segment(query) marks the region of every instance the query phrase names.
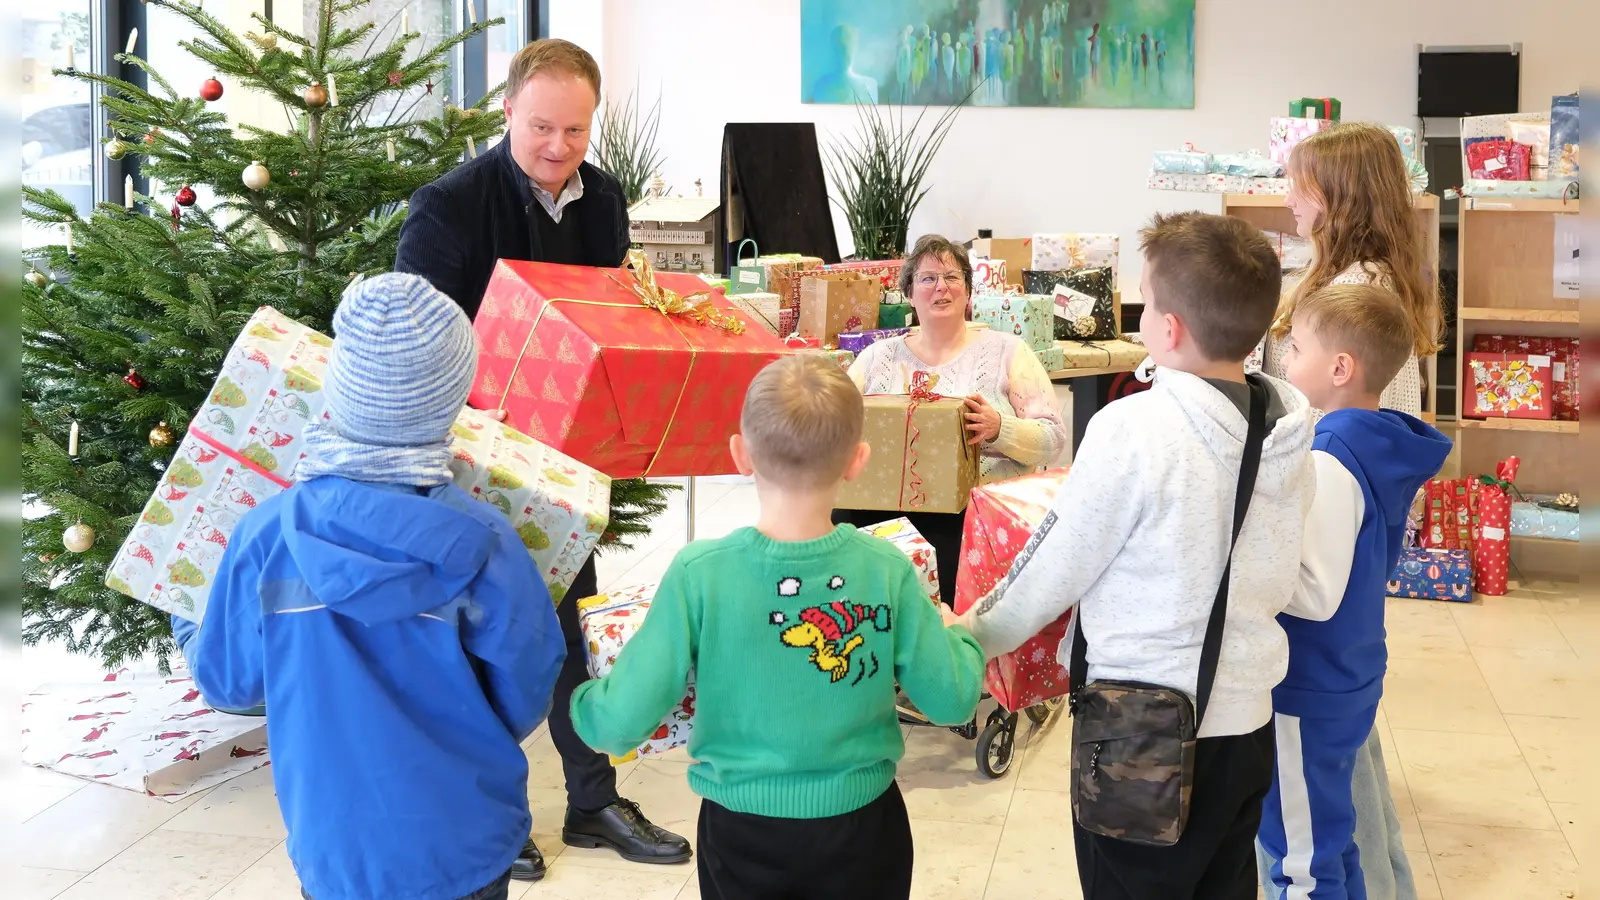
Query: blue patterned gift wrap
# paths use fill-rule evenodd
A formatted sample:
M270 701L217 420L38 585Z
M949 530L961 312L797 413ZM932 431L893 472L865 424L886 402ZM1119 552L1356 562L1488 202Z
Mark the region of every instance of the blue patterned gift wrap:
M1578 511L1559 510L1540 506L1538 501L1552 498L1529 494L1528 501L1513 501L1511 509L1511 535L1518 537L1534 537L1548 539L1574 541L1580 540L1580 515Z
M878 341L893 337L905 335L910 332L910 328L903 328L880 329L858 332L849 332L841 333L838 337L838 349L858 355L869 346Z
M1388 596L1468 602L1472 600L1472 553L1468 550L1436 550L1416 548L1404 548L1387 585Z
M1153 152L1151 172L1174 174L1193 174L1202 175L1210 172L1213 162L1213 154L1183 150L1171 151L1159 150Z
M1005 295L979 294L972 301L973 321L988 324L991 329L1019 337L1033 350L1049 349L1054 344L1054 298L1040 294L1009 294Z

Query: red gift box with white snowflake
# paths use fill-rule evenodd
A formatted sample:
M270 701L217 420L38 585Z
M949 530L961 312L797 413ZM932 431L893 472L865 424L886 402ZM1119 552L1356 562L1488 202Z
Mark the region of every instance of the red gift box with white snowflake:
M1067 474L1064 468L973 488L966 511L961 560L956 586L955 611L962 614L1003 580L1013 561L1047 513ZM1006 709L1016 711L1069 693L1068 665L1058 657L1072 618L1070 610L1012 652L988 661L984 687Z

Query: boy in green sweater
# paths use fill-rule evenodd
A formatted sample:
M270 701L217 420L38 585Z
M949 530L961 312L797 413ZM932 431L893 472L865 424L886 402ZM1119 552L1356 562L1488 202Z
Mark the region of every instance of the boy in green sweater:
M688 751L696 761L688 771L689 786L704 799L697 829L699 886L707 900L785 897L884 899L909 896L913 857L909 818L894 779L905 746L894 705L896 682L931 721L952 726L970 720L979 699L985 660L975 639L920 588L911 562L891 544L829 520L839 486L860 474L871 451L861 440L864 418L862 396L838 366L817 354L795 354L767 366L751 383L730 451L741 473L754 476L761 509L757 524L716 540L696 541L678 554L658 587L649 614L605 678L581 684L572 697L572 717L577 734L596 749L620 756L646 740L685 692L688 674L695 672L697 700Z

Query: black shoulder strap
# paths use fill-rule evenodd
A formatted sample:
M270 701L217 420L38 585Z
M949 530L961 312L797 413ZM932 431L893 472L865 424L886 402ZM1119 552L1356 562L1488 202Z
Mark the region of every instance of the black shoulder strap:
M1247 514L1256 479L1266 432L1266 410L1269 401L1268 388L1259 378L1247 379L1251 396L1247 433L1236 490L1232 533L1228 554L1203 639L1196 693L1196 729L1203 718L1218 665L1224 628L1231 570L1232 553ZM1074 695L1087 683L1087 642L1081 626L1081 617L1075 614L1073 626L1073 643L1069 667L1069 683Z

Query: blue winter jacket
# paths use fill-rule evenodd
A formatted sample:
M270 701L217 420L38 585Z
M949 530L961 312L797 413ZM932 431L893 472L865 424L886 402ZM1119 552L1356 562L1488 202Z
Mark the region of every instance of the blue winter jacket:
M1346 588L1336 612L1327 621L1313 621L1282 613L1277 619L1289 638L1289 661L1286 676L1273 692L1273 709L1293 715L1341 717L1379 702L1387 660L1384 620L1386 584L1399 556L1409 510L1416 494L1426 480L1437 473L1451 450L1452 442L1438 430L1412 416L1392 410L1345 409L1328 413L1317 424L1312 450L1330 454L1351 474L1362 492L1363 515L1356 538L1352 565Z
M200 690L211 705L242 710L265 702L276 792L288 831L287 850L304 888L315 900L454 900L486 886L508 871L530 831L526 760L519 744L545 718L565 649L553 605L537 570L507 518L452 485L428 489L365 483L329 476L302 483L262 503L238 523L213 584L203 627L175 618L174 631Z

